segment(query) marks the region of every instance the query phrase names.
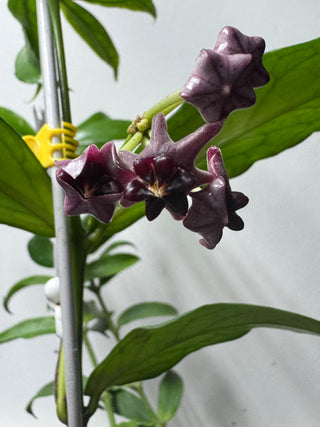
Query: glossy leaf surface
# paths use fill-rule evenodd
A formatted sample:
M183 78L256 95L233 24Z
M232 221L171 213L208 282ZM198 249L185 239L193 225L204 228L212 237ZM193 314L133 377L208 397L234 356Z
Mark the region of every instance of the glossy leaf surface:
M2 165L0 169L0 222L30 231L36 234L48 236L54 236L54 229L52 200L51 181L46 171L41 165L26 144L16 132L4 121L0 117L0 146Z
M78 126L77 136L77 140L79 143L79 150L82 151L90 144L94 144L100 147L107 142L112 140L116 140L125 139L127 134L126 133L128 127L130 123L128 120L114 120L109 118L108 116L101 112L97 112L86 120Z
M53 259L53 245L50 239L42 236L33 236L28 243L28 250L31 257L36 263L42 266L47 267L53 267L54 264Z
M318 72L320 65L320 38L312 41L267 53L264 57L264 64L270 75L270 82L264 87L257 90L257 102L253 107L232 113L226 121L221 132L213 139L212 144L219 146L222 150L226 167L230 176L236 176L246 171L254 162L277 154L299 143L316 131L320 131L320 123L318 119L320 114L320 83ZM169 133L174 140L179 139L200 126L203 122L196 109L189 105L184 105L169 121ZM206 148L198 157L198 165L202 168L206 168Z
M4 107L0 107L0 117L8 123L20 136L31 135L35 135L35 131L29 123L21 116L13 111L8 109Z
M173 371L169 371L165 375L161 381L159 386L158 407L158 415L161 420L165 422L169 421L175 414L180 404L181 399L183 391L183 384L181 379L179 375Z
M18 323L15 325L1 332L0 333L0 344L16 339L21 338L27 339L36 337L42 335L55 333L55 322L53 317L46 316L48 317L41 317L28 319Z
M90 3L101 4L99 5L110 7L117 7L129 9L135 11L140 11L149 13L153 16L156 17L156 10L152 0L84 0Z
M4 308L9 312L11 312L8 306L9 302L14 295L21 290L31 286L40 284L44 284L53 276L40 275L36 275L38 276L31 276L21 280L13 285L8 292L5 297L3 301Z
M133 205L129 208L117 207L111 223L103 225L104 231L99 241L93 244L90 248L90 253L94 252L94 251L115 234L123 230L131 225L140 219L145 216L145 203L144 202Z
M258 327L268 327L277 328L320 335L320 321L293 313L267 307L242 304L214 304L201 307L162 324L155 326L134 329L117 344L112 351L95 369L89 378L85 392L92 398L89 410L94 410L102 391L113 385L121 385L154 377L170 369L187 355L203 347L236 339L246 334L252 329Z
M119 61L118 53L110 37L105 29L99 21L89 12L71 0L61 0L61 8L69 22L75 30L95 52L98 56L112 67L114 71L115 78L117 77L117 73Z
M121 326L135 320L151 317L164 316L172 316L177 315L177 311L172 305L164 303L158 302L148 302L144 303L140 303L130 307L121 314L118 319L118 325Z

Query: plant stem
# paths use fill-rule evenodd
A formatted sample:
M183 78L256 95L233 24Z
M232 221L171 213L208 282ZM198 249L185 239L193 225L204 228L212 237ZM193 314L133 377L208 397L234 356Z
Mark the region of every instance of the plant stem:
M148 110L144 112L142 117L148 119L150 122L154 116L158 113L161 112L165 114L167 114L184 102L183 98L181 98L179 94L181 91L181 89L178 90L170 94L164 98Z
M81 329L79 316L77 316L74 301L74 294L79 301L79 292L74 292L75 280L79 281L79 271L75 275L76 269L73 263L79 252L71 238L69 224L64 214L63 206L64 194L62 189L55 180L55 167L50 170L52 178L53 198L55 221L56 242L55 263L58 276L60 280L63 333L63 343L65 362L65 368L61 370L61 358L59 362L58 374L65 372L66 390L57 389L59 395L57 400L60 404L59 412L66 414L65 399L66 394L69 427L81 427L83 423L82 383L81 364ZM56 53L53 40L47 0L37 0L37 10L39 34L40 54L45 102L46 120L50 127L57 128L61 126L61 121L57 89L56 66ZM54 19L60 19L58 4L56 0L56 9L59 13ZM60 139L54 138L52 142L57 143ZM56 156L61 157L61 153L57 152ZM54 2L50 1L51 7Z
M101 398L103 402L107 412L110 424L110 427L116 427L116 423L115 421L109 394L108 392L104 392L103 394L102 392ZM98 365L97 359L90 341L88 337L86 330L83 335L84 341L84 343L88 352L90 359L94 368Z
M69 91L67 73L63 39L59 9L60 0L49 0L49 7L51 18L52 27L55 43L56 52L57 60L57 67L59 79L60 89L60 93L61 107L63 120L67 122L71 123L71 113L69 95Z
M82 321L83 299L83 292L84 270L86 258L85 247L84 249L85 234L79 217L69 217L67 220L69 224L70 236L71 263L73 271L74 297L75 297L76 317L77 331L80 353L82 346ZM48 0L51 21L56 53L56 59L59 84L59 90L62 120L71 123L72 121L69 94L68 80L62 30L60 16L60 11L59 6L60 0Z
M148 110L143 113L142 119L148 119L146 130L151 128L151 122L154 116L158 113L168 114L185 101L181 98L179 94L181 92L181 88L166 97L153 106ZM119 150L125 150L132 151L136 148L143 138L144 134L140 131L137 131L133 136L129 135Z
M120 340L119 333L117 328L113 322L112 318L112 314L107 308L102 298L100 293L100 289L99 289L96 291L96 295L100 304L100 305L107 320L109 328L112 333L118 342Z
M120 150L124 150L133 151L137 146L140 142L143 137L143 132L138 131L129 139L128 137L127 139L123 145L121 146Z

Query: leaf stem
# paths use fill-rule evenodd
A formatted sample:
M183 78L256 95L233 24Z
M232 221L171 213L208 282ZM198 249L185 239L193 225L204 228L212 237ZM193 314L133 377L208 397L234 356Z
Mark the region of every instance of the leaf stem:
M109 394L106 390L105 392L102 393L101 398L103 402L108 415L109 420L110 424L110 427L116 427L116 423L115 421ZM94 368L98 365L98 362L91 343L88 337L87 331L84 331L83 338L84 339L84 343L88 352L89 356L90 359Z
M120 339L118 329L116 326L113 322L112 317L112 312L109 311L106 306L101 295L100 290L102 288L98 288L95 293L102 309L105 316L107 320L109 328L112 333L117 341L118 343Z

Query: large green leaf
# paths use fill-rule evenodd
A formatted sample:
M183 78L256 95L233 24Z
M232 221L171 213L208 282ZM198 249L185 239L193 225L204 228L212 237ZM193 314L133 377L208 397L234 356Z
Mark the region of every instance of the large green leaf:
M21 338L27 339L36 337L42 335L55 333L55 321L53 317L46 316L48 317L41 317L28 319L21 322L1 332L0 333L0 344L16 339Z
M26 144L21 138L5 121L0 118L0 147L1 157L0 180L0 222L42 235L54 237L54 224L53 215L51 181L46 171L41 165Z
M114 7L126 8L135 11L140 11L149 13L153 16L156 17L156 10L152 0L84 0L90 3L92 3L99 4L103 6Z
M115 234L123 230L131 225L138 220L142 218L145 214L145 202L140 202L128 208L124 208L120 206L117 207L111 223L103 225L104 231L105 232L101 233L101 228L98 229L98 234L102 236L100 238L97 242L94 235L94 244L91 245L89 252L92 253L96 251L100 246Z
M11 110L8 109L4 107L0 107L0 117L6 121L20 136L31 135L35 135L36 133L35 131L29 123L21 116Z
M21 290L27 287L33 286L34 285L43 284L47 282L53 276L41 275L37 275L35 276L31 276L21 280L13 285L8 292L5 297L3 301L4 308L9 312L11 312L8 306L9 302L13 296L14 295Z
M270 74L271 80L266 86L257 90L257 102L253 107L232 113L225 123L222 130L211 143L221 147L228 172L230 176L236 176L244 172L256 161L276 154L297 144L305 139L314 132L320 130L320 81L319 77L320 61L320 38L312 41L267 53L264 57L264 65ZM202 124L203 122L198 113L193 107L185 105L169 121L169 131L174 140L179 139ZM202 168L206 168L206 149L199 154L198 165Z
M114 45L106 30L98 20L89 12L71 0L61 0L61 7L67 19L76 31L96 53L96 54L114 69L115 78L117 77L117 73L119 62L118 54Z
M90 117L85 121L78 126L77 135L77 141L79 142L79 146L80 152L89 145L94 144L100 147L105 143L111 140L118 140L126 138L126 131L130 123L128 120L115 120L111 119L105 114L101 112L97 112Z
M214 304L201 307L157 326L138 328L133 330L117 344L109 355L98 365L90 376L86 388L85 393L91 397L91 402L89 406L89 414L95 409L101 393L107 388L114 385L121 385L154 377L171 368L188 354L206 346L236 339L244 335L254 328L259 327L268 327L284 329L320 335L320 321L297 314L268 307L240 304Z

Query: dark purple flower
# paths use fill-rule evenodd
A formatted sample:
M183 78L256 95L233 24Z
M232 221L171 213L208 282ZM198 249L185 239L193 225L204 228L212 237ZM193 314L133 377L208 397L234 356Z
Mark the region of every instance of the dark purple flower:
M119 156L129 169L135 173L135 178L125 187L121 204L126 207L140 201L146 201L146 216L150 221L156 218L165 207L175 219L180 220L187 214L188 206L187 194L194 188L210 181L210 174L195 167L194 162L196 156L203 146L208 142L220 131L222 124L218 123L205 125L186 137L175 143L170 138L167 131L167 126L163 114L158 114L153 118L151 139L149 145L138 155L125 151L120 151Z
M225 27L220 33L214 50L202 49L196 61L195 68L179 95L197 108L205 121L209 123L226 119L231 112L237 109L250 107L255 103L256 97L253 88L260 86L268 82L269 76L262 64L262 55L265 47L263 39L259 37L247 37L232 27Z
M103 222L109 222L114 212L116 202L121 198L122 192L124 185L131 180L133 174L129 171L121 167L121 162L117 155L113 142L107 142L100 150L94 145L90 145L78 158L71 160L56 161L58 168L56 176L58 183L65 189L65 200L64 207L66 215L78 215L83 213L87 213L92 215Z
M220 240L222 236L223 228L226 226L233 230L241 230L244 226L242 219L237 215L235 211L245 206L248 202L248 198L243 194L239 192L233 192L231 190L228 178L223 162L222 156L219 148L215 147L211 147L208 151L207 155L208 159L208 170L211 174L212 178L211 182L203 189L199 191L195 191L190 194L192 198L192 204L183 223L185 227L200 234L203 238L199 242L208 249L213 249Z
M261 37L253 36L255 37L250 37L243 34L237 29L228 25L220 31L214 50L214 51L222 55L245 54L251 53L252 59L250 74L251 76L251 83L253 87L259 87L265 85L269 80L269 75L262 63L262 58L265 48L265 42Z

